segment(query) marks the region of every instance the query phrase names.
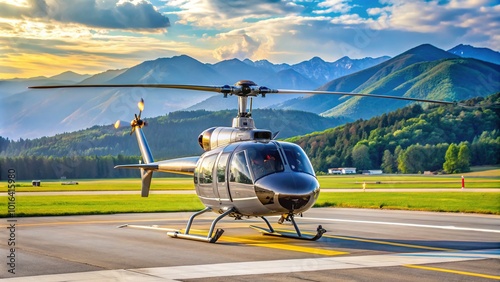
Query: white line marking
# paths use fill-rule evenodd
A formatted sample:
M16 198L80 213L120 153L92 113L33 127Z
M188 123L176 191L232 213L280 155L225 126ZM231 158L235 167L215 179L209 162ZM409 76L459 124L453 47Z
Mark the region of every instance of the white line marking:
M410 264L414 265L489 259L500 259L500 249L492 249L490 250L482 250L447 252L429 252L394 254L316 258L246 262L180 266L119 270L110 270L74 273L12 278L3 281L31 281L44 282L67 281L113 281L117 280L124 281L179 281L176 279L190 279L216 277L228 277L242 275L254 275L327 270L398 266Z
M442 229L451 230L472 231L483 232L496 233L500 233L500 230L488 229L472 228L452 226L439 226L435 225L415 224L408 223L388 222L372 221L354 220L336 219L318 218L300 217L296 217L296 219L311 220L319 221L346 222L370 224L389 225L402 226L428 228Z

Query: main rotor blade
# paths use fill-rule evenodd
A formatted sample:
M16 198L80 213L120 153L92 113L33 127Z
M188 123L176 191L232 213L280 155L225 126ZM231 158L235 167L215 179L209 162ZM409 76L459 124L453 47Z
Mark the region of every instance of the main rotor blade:
M187 85L177 84L98 84L93 85L58 85L34 86L28 87L34 89L70 88L91 88L100 87L115 88L119 87L121 88L130 87L141 88L139 87L148 88L156 88L179 89L214 92L220 93L241 95L240 91L241 88L227 85L221 86ZM402 100L432 103L443 104L451 104L456 105L456 102L426 99L406 97L385 95L343 92L327 91L307 90L274 89L270 89L266 87L250 86L251 95L243 95L246 96L252 96L272 94L309 94L332 95L340 95L355 96L379 98Z
M165 84L94 84L90 85L55 85L35 86L28 87L31 89L43 89L66 88L95 88L99 87L114 88L129 88L133 87L138 88L161 88L180 89L193 90L213 92L221 92L222 87L218 86L213 86L191 85L166 84Z
M395 96L385 95L374 94L352 93L346 92L324 91L320 91L298 90L278 89L272 94L313 94L338 95L357 96L366 97L381 98L392 99L403 100L423 102L443 104L456 104L456 102L445 101L437 100L425 99L406 97Z

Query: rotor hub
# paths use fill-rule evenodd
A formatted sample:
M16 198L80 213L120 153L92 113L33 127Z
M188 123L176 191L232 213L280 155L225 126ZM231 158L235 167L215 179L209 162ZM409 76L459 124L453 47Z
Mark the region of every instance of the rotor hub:
M241 80L237 82L236 81L235 86L244 87L256 86L258 85L254 82L250 80Z
M241 94L246 95L250 94L255 90L251 87L253 86L257 86L257 84L252 81L248 80L241 80L234 84L239 87L240 87L241 91Z

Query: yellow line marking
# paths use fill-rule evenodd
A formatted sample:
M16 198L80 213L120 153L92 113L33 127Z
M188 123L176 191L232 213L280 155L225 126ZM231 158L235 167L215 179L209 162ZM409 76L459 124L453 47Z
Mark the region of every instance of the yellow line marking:
M455 270L447 269L432 267L416 265L402 265L409 268L411 268L420 269L434 271L449 273L452 273L462 275L478 277L490 279L500 280L500 276L483 274L470 272L460 271Z
M237 243L241 243L252 246L263 247L275 249L285 250L299 252L328 256L344 255L349 253L346 252L317 248L301 246L289 244L282 243L275 243L278 239L281 241L288 239L282 238L276 238L276 239L266 238L269 236L259 236L259 239L254 240L246 238L234 237L223 236L220 240L227 242ZM295 240L294 238L290 240Z
M367 239L356 238L340 236L330 235L323 235L323 237L346 240L356 241L370 243L389 245L395 246L412 248L421 249L431 250L442 251L456 251L452 249L434 247L417 245L408 244L391 242L387 241L383 241Z
M350 254L347 252L309 247L295 245L283 243L287 241L292 242L298 242L298 240L294 239L279 237L275 237L259 235L237 237L222 235L219 241L231 243L238 243L253 246L292 251L299 252L314 254L316 255L333 256ZM208 230L191 229L189 234L194 234L203 236L207 236Z
M254 246L271 248L276 249L286 250L298 252L308 253L317 255L332 256L345 255L349 253L347 252L346 252L331 250L316 248L307 247L291 245L283 244L272 244L259 243L255 244L248 244Z

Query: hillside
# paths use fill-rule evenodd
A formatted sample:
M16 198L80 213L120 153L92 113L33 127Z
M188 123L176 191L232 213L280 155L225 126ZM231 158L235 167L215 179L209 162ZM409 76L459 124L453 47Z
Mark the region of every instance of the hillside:
M139 155L136 138L129 135L130 128L115 130L112 125L106 126L95 126L88 129L70 133L59 134L51 137L45 137L29 140L10 141L0 137L0 156L51 156L55 157L72 156L90 156L119 155L134 156ZM201 154L203 152L198 144L197 138L202 131L213 126L231 126L231 119L236 116L236 111L228 111L210 112L201 110L191 112L183 111L171 113L160 117L147 119L148 125L144 130L155 158L160 159ZM348 120L342 119L321 117L311 113L296 111L268 110L254 110L253 114L257 128L269 129L274 132L281 131L278 137L285 138L330 128L344 123Z
M113 123L117 119L127 120L135 111L135 105L142 96L149 105L144 117L153 117L180 110L219 110L234 109L238 106L234 98L221 99L219 95L184 90L140 88L98 88L37 90L27 89L28 86L62 84L107 84L162 83L219 85L232 84L241 79L250 79L262 86L280 89L323 90L385 94L413 97L459 100L477 96L485 96L499 91L500 76L497 65L486 62L495 60L499 53L490 49L459 45L448 52L427 44L409 50L391 59L387 57L355 59L344 57L334 62L327 62L317 57L292 65L271 63L265 60L253 62L247 59L243 61L235 59L222 61L214 64L205 64L185 55L149 60L132 67L118 70L110 70L90 77L69 71L52 77L40 77L25 79L0 80L0 135L11 139L34 138L79 130L93 126ZM402 102L321 95L269 95L264 99L254 99L253 108L272 108L301 110L330 116L345 116L350 119L368 118L408 105ZM482 61L462 57L480 58Z
M378 65L353 74L336 79L322 86L320 90L367 93L457 101L478 96L485 96L500 91L500 66L498 65L474 59L462 58L428 44L424 44L399 55ZM355 119L362 118L366 119L408 105L404 102L356 97L355 98L323 95L313 95L288 101L276 106L277 108L306 110L329 116L345 116Z
M317 171L325 171L332 167L358 167L358 169L380 169L384 159L384 154L390 156L395 162L404 151L411 147L421 149L420 156L427 158L421 170L440 170L444 161L444 154L449 144L454 143L468 142L471 156L471 165L500 164L500 93L485 98L476 98L466 101L467 107L459 106L432 106L424 110L420 105L412 105L396 111L366 120L360 120L334 128L300 137L295 137L287 140L298 144L305 149ZM363 148L365 155L365 167L361 167L356 158ZM392 172L398 170L394 167Z
M486 96L500 90L500 80L494 78L500 78L500 65L493 64L473 59L458 58L460 59L446 59L428 62L416 63L386 76L373 83L368 87L364 88L363 92L372 93L384 93L388 95L451 101L459 101L478 96ZM354 97L340 105L321 114L325 116L347 116L353 118L361 118L366 119L398 109L409 103L406 102Z
M215 93L204 93L191 91L143 88L98 88L37 90L27 89L28 86L41 85L74 84L136 84L147 83L156 84L163 83L203 85L231 85L242 79L254 80L257 84L277 88L314 89L323 83L324 78L335 74L350 73L356 70L368 67L386 59L385 57L373 59L369 58L354 60L346 58L340 63L329 63L315 57L315 62L320 62L329 73L321 76L313 69L317 64L300 63L300 72L286 64L275 65L266 61L253 62L249 60L242 61L235 59L222 61L215 64L206 64L188 56L182 55L169 58L160 58L144 62L126 69L106 71L90 77L69 72L50 78L42 77L30 79L19 79L0 81L0 101L2 117L0 121L0 135L11 139L26 138L30 139L83 129L96 125L110 124L117 119L128 119L134 112L133 107L142 96L147 102L149 111L145 112L146 117L153 117L176 111L188 109L220 110L235 109L238 104L231 99L222 99L218 96L211 98ZM277 95L254 101L254 108L265 108L288 99L301 96ZM80 83L74 80L81 79Z

